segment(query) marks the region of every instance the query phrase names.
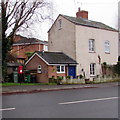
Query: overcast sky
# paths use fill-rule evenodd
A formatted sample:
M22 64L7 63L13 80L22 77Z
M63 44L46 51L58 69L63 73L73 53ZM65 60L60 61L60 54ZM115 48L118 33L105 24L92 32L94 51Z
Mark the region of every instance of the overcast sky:
M99 0L101 1L95 0L48 0L53 2L53 12L52 16L54 20L56 19L59 14L62 14L70 16L76 16L76 12L78 11L78 7L82 8L80 9L83 10L87 10L89 12L88 17L89 20L92 20L104 23L112 27L117 29L118 21L118 3L120 0ZM52 22L50 22L46 21L40 25L36 24L34 24L34 28L31 33L32 34L25 34L42 40L48 40L47 33L47 32L52 24ZM42 28L41 30L39 29Z

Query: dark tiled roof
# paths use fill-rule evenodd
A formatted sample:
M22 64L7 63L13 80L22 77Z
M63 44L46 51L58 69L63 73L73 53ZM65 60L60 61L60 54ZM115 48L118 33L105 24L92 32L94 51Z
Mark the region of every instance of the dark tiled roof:
M76 61L65 54L61 52L43 52L37 51L37 54L40 56L46 61L50 64L77 64L77 62Z
M62 16L70 21L75 24L80 25L91 27L102 29L113 31L116 31L117 33L117 30L111 27L100 22L98 22L86 19L82 18L78 18L64 15L60 15Z
M23 64L19 63L7 63L7 66L12 67L17 67Z
M25 43L29 43L38 42L38 40L34 39L21 39L21 40L14 42L14 44Z
M29 38L21 36L20 37L21 39L13 43L15 44L13 45L18 44L24 44L29 43L30 44L39 43L44 44L48 44L48 42L46 41L39 40L35 38Z

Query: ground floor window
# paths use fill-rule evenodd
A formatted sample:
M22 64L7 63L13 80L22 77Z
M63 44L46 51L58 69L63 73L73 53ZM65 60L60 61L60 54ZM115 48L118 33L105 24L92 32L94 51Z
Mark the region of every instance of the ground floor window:
M57 73L65 73L65 66L57 66Z
M94 77L95 73L95 68L96 64L95 63L91 63L90 66L90 75L92 76L93 75Z

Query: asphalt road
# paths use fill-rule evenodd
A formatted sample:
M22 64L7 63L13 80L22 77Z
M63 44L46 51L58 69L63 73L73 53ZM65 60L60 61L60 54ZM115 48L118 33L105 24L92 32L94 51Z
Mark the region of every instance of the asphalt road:
M118 118L118 87L116 86L117 87L113 87L93 88L89 88L70 90L55 91L39 92L41 93L28 94L10 95L2 97L3 101L3 105L2 109L0 109L1 112L2 110L3 118Z

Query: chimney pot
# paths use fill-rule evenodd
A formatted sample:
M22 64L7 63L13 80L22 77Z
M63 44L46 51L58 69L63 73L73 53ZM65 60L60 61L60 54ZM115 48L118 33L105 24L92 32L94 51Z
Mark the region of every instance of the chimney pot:
M79 7L78 9L78 12L76 13L76 17L79 18L81 17L82 18L88 19L88 11L82 10L81 11Z

